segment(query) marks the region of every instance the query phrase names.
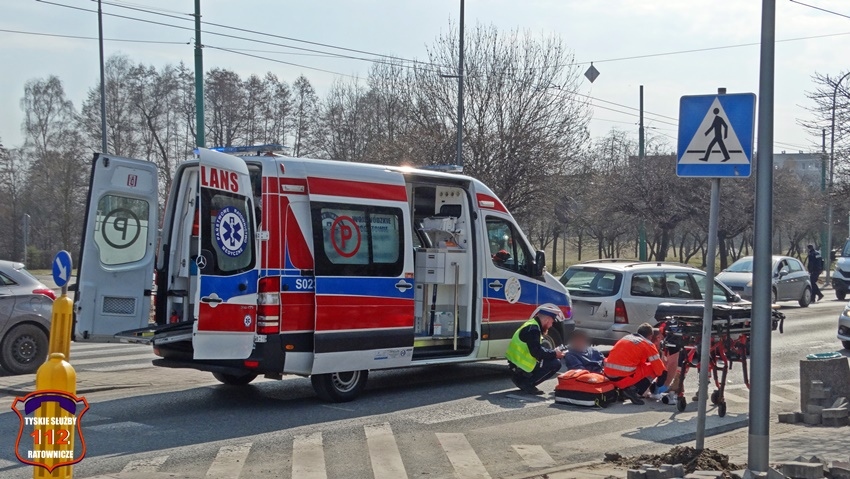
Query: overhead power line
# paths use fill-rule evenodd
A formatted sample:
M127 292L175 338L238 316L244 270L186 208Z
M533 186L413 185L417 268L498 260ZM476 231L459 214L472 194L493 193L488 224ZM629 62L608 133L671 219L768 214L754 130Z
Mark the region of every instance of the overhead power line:
M795 0L790 0L791 2L807 7L824 12L850 19L850 15L844 14L824 8L813 5L808 4Z
M93 37L51 33L1 29L0 32L7 33L38 36L90 40L98 40L98 37ZM163 44L186 45L192 42L161 41L134 39L104 38L105 41L139 43L158 44Z
M322 72L340 76L350 77L356 79L360 79L357 76L309 66L299 64L252 54L226 48L205 44L203 47L218 50L230 53L264 60L298 67Z

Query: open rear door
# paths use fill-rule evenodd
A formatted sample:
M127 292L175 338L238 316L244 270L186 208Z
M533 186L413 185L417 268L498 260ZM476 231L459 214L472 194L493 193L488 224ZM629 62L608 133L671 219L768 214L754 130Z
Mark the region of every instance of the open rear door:
M87 204L75 303L76 320L74 334L76 341L113 341L115 333L149 326L158 211L157 192L157 166L151 162L99 154L95 156Z
M411 244L411 222L406 190L402 175L392 172L369 170L370 176L361 180L349 176L345 179L334 179L340 173L316 169L317 176L308 178L314 244L316 317L313 374L400 367L411 364L414 338L414 299L413 252Z
M201 148L200 153L200 226L199 231L200 253L196 259L199 275L198 297L196 303L193 345L195 359L246 359L252 352L256 328L258 266L255 232L254 198L247 164L241 158Z

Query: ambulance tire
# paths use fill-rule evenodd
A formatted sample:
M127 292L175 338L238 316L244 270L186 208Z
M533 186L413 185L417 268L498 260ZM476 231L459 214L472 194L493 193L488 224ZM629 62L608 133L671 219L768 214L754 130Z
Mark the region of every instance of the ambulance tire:
M550 349L554 349L563 344L560 332L552 328L547 333L543 334L543 340L542 345L546 348Z
M334 403L347 402L354 400L364 388L368 378L368 370L312 375L311 380L314 389L319 398L325 401Z
M249 373L242 375L236 375L216 372L212 372L213 376L220 382L226 385L231 386L243 386L248 384L254 380L258 375L254 373Z

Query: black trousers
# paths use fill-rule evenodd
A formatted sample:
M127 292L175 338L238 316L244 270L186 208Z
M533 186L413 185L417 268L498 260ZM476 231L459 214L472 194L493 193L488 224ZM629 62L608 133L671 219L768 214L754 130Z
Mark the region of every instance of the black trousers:
M518 383L534 387L555 375L562 368L562 362L558 359L552 358L539 361L532 372L526 372L517 367L513 367L515 377Z
M810 273L810 277L812 296L812 300L817 296L821 296L822 294L820 290L817 282L820 275L820 273Z

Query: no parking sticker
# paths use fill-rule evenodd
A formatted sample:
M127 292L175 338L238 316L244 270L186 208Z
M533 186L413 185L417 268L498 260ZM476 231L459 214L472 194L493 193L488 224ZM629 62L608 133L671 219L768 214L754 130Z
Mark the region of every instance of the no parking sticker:
M106 243L110 246L116 249L124 249L130 247L139 238L141 231L141 223L139 219L130 209L124 208L116 208L105 215L102 221L101 235Z
M350 258L356 255L361 245L361 232L355 221L350 216L338 216L331 225L331 241L334 249L341 257Z
M247 223L244 216L240 210L232 206L227 206L220 210L215 220L214 227L216 242L223 253L231 257L237 257L244 251L247 243Z

